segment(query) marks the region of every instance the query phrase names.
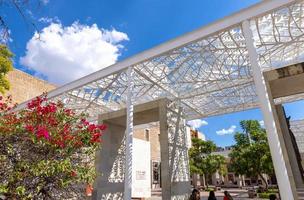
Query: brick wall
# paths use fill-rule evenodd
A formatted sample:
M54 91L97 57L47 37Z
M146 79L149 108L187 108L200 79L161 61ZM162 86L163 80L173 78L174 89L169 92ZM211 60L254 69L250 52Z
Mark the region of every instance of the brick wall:
M159 124L158 122L148 123L150 124L139 125L134 127L134 138L145 140L149 139L151 146L151 160L156 161L160 161L160 150L159 135L160 131L159 130ZM145 134L146 130L149 130L149 138L146 138Z
M21 103L28 100L32 98L40 95L44 92L47 92L56 88L56 86L47 82L43 80L41 80L26 73L16 69L8 73L7 77L10 83L10 90L6 92L6 95L11 95L15 103Z

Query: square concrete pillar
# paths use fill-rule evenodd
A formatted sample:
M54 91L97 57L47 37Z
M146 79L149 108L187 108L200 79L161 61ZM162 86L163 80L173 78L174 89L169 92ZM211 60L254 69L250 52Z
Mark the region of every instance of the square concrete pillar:
M161 165L162 195L162 199L171 199L188 200L191 187L190 183L189 160L188 155L186 127L183 111L181 107L177 105L177 103L166 100L160 101L160 111L159 115L160 119L160 134L161 156Z
M162 199L167 200L188 200L191 188L190 184L189 161L188 155L186 127L184 116L181 107L174 103L166 99L162 99L151 102L134 106L134 117L133 121L134 125L144 124L159 121L160 125L161 166L162 195ZM97 163L98 177L95 184L95 189L94 199L110 199L118 200L123 199L124 186L125 160L124 136L126 127L126 109L99 115L99 121L108 125L108 128L102 137L102 149L97 154Z
M102 121L108 127L102 136L102 149L97 154L96 160L97 176L96 184L94 188L95 193L94 194L93 199L104 200L118 200L123 199L124 187L124 181L125 149L125 143L124 139L125 131L126 127L122 125L114 124L109 121Z
M288 172L289 176L293 179L297 188L303 188L304 186L302 172L301 174L302 169L300 157L298 161L297 154L295 145L297 145L298 144L293 144L291 136L289 132L288 126L283 106L281 105L276 105L275 107L279 122L278 125L280 128L281 132L278 133L283 135L280 137L282 137L284 141L284 147L286 150L286 154L287 152L288 159L286 159L286 165L290 165L290 170L288 170Z

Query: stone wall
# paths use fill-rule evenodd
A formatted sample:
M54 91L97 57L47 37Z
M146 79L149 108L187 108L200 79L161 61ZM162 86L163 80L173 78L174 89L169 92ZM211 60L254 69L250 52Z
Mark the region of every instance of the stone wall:
M10 90L6 92L6 95L11 95L15 103L21 103L28 100L32 98L40 95L44 92L47 92L56 88L56 86L45 81L32 76L31 75L16 69L14 69L14 70L8 73L7 77L10 83Z

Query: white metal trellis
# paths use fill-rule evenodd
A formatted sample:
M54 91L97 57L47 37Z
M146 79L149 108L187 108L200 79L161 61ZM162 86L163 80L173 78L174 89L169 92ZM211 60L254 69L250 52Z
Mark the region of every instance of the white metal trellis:
M252 70L241 24L244 20L248 20L253 34L254 44L262 71L278 68L294 62L302 62L304 58L304 45L303 41L304 35L304 20L303 1L285 0L275 0L271 1L265 1L204 27L139 54L51 91L49 97L63 100L67 106L78 111L89 111L92 120L96 119L98 114L120 109L126 107L127 97L127 79L126 70L131 66L134 70L134 105L164 97L174 100L179 100L184 107L187 119L191 119L245 110L258 107L258 100L252 74ZM283 103L300 97L296 96L283 99ZM20 108L26 104L21 104Z

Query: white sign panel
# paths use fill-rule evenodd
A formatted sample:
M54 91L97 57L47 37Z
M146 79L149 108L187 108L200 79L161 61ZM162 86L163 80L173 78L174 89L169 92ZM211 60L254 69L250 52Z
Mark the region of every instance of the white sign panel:
M151 159L150 142L134 138L133 139L133 155L132 159L133 163L132 174L132 197L135 198L144 198L151 197Z

